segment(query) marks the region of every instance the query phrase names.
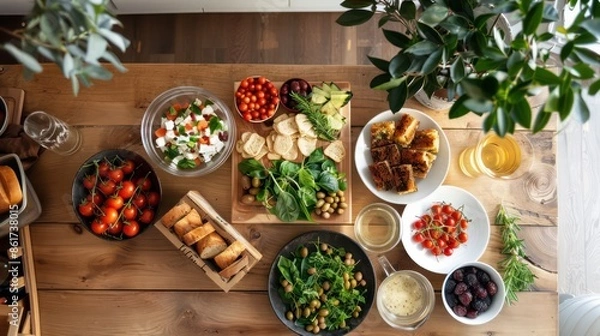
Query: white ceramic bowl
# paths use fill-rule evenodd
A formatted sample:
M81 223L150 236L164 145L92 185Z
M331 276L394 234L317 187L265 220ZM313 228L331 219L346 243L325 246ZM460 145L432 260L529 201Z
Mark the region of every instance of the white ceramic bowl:
M154 99L148 107L142 120L141 127L141 136L144 147L151 161L165 171L177 176L194 177L202 176L213 172L226 162L233 150L236 136L236 127L234 116L226 104L213 94L203 88L191 86L182 86L170 89L162 93ZM161 126L161 118L169 109L173 104L188 104L195 100L197 97L204 102L210 100L213 104L213 108L216 115L224 121L227 127L227 140L224 141L225 147L213 157L211 161L203 163L197 167L188 169L179 168L165 160L165 154L161 152L155 143L156 138L155 131Z
M450 148L447 137L441 128L432 118L420 111L403 107L396 115L389 110L380 113L370 120L363 128L357 140L354 154L355 164L360 177L363 182L371 192L381 199L388 202L396 204L408 204L422 199L426 197L442 184L446 177L449 168L450 160ZM419 191L401 195L392 190L388 191L377 190L368 167L373 162L370 150L371 136L371 127L373 123L391 120L398 120L403 113L407 113L419 120L420 124L419 129L433 128L437 130L439 134L439 152L428 175L425 179L415 179Z
M459 265L448 273L442 285L442 301L447 312L456 320L464 324L471 325L480 325L488 322L494 319L499 314L503 307L505 299L505 287L501 275L494 268L487 264L480 262L469 262ZM449 305L446 295L448 295L445 291L449 280L453 277L454 271L460 269L467 268L470 267L475 267L485 272L489 275L491 281L495 281L497 288L497 293L492 298L491 304L487 310L474 318L464 317L458 316Z
M459 265L464 263L477 261L484 253L489 242L490 234L490 224L485 208L473 195L463 189L453 186L443 185L428 196L420 201L408 204L402 214L402 243L407 253L413 261L423 268L435 273L445 274ZM468 235L467 242L454 249L453 254L449 256L441 255L436 257L430 251L413 240L414 233L413 224L417 218L426 213L434 203L444 202L451 204L456 208L462 207L463 215L471 221L466 231Z

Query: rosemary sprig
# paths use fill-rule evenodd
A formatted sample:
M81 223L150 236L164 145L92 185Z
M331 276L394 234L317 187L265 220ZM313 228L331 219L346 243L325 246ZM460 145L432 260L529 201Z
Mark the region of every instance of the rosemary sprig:
M330 141L336 140L339 134L338 130L332 128L325 114L321 113L319 104L315 104L310 101L305 97L298 94L293 91L290 95L294 100L297 104L297 108L299 109L301 113L305 114L310 122L311 122L319 138Z
M506 302L510 305L518 300L517 296L517 292L527 290L533 284L536 277L523 260L526 257L524 247L523 240L518 238L518 231L520 231L520 225L516 222L520 219L516 216L512 216L507 213L503 205L500 205L499 211L496 217L496 224L501 225L501 235L504 247L501 252L505 258L498 263L503 274L503 278L506 290Z

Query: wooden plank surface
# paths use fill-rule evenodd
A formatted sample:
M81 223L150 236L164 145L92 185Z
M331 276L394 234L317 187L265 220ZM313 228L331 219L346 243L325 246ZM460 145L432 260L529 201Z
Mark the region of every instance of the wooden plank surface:
M279 82L302 73L302 77L311 81L329 80L350 82L353 90L351 139L354 144L362 126L373 116L388 107L384 94L369 89L368 82L377 73L372 67L342 66L204 65L129 65L129 73L116 75L110 83L99 82L74 98L68 82L59 80L61 73L50 66L31 83L21 79L19 66L7 66L0 76L0 86L12 86L26 89L25 111L45 110L78 127L84 138L81 150L67 159L46 151L28 174L45 210L37 222L31 226L32 240L40 297L42 329L50 335L68 335L84 330L89 334L171 334L184 335L193 333L258 334L265 331L280 334L287 333L272 314L266 296L267 273L275 254L285 243L300 233L315 229L332 229L353 236L352 225L266 224L236 224L236 228L263 254L263 258L230 293L225 294L153 228L134 240L117 243L100 240L79 227L72 210L71 182L80 164L92 154L106 148L126 148L146 156L139 137L139 124L145 109L154 97L170 87L187 84L203 86L227 102L232 102L231 84L246 76L260 74ZM445 183L461 187L473 193L483 204L492 223L501 202L521 215L527 242L532 241L530 261L537 277L532 293L521 293L519 305L505 308L497 319L481 327L467 327L451 320L439 301L431 320L422 328L424 334L448 333L555 334L557 329L557 305L556 242L542 237L555 238L558 218L557 203L540 204L529 200L523 192L521 180L500 181L487 178L468 179L460 172L456 161L461 150L470 145L480 132L481 119L473 116L449 121L447 112L426 110L412 101L406 106L420 109L438 121L446 133L452 148L450 170ZM169 208L190 189L198 189L227 221L231 219L231 181L232 167L230 158L223 167L209 176L197 178L179 178L157 171L164 190L162 212ZM556 138L551 130L529 136L534 144L537 162L556 164ZM398 269L417 269L430 278L436 289L440 289L443 277L422 270L409 259L402 246L386 254ZM353 217L367 204L379 201L365 186L353 167ZM492 225L490 243L481 261L496 265L500 259L501 240L498 226ZM382 335L397 333L382 322L373 310L358 333ZM126 312L135 311L128 320L108 323ZM380 282L383 277L381 267L374 265ZM229 307L220 314L213 313L215 307ZM547 249L540 245L541 241L549 243ZM403 205L393 205L401 213Z

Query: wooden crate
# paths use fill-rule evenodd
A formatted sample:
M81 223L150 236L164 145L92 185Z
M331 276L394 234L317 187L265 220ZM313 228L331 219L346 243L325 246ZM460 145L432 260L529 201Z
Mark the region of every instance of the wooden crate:
M0 335L15 336L41 336L39 304L38 299L34 263L31 247L31 239L29 227L26 226L19 229L19 246L8 250L9 264L9 269L14 265L19 268L23 267L23 276L13 279L9 273L9 279L14 282L16 288L25 287L25 291L28 295L25 298L13 303L9 296L7 304L0 305L0 315L6 318L0 325ZM18 257L20 262L16 263ZM7 239L11 238L10 233Z
M199 255L194 245L188 246L180 240L173 230L164 226L161 220L157 221L154 225L168 240L188 258L202 269L210 279L211 279L222 289L227 292L245 276L250 270L262 258L262 254L253 246L229 223L220 216L203 196L198 191L190 191L177 203L184 202L188 204L199 213L202 218L208 217L213 225L217 233L222 236L229 245L235 241L239 241L245 245L245 249L240 256L238 260L245 258L249 259L247 265L233 276L229 278L222 277L219 273L220 269L212 259L202 259Z

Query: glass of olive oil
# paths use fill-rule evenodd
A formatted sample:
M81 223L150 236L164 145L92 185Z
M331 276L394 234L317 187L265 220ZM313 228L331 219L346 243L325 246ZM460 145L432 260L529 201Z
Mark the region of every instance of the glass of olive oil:
M355 221L354 228L355 237L360 245L369 252L383 253L392 249L399 243L401 236L401 218L398 212L390 205L383 203L372 203L361 209Z
M502 137L493 132L489 132L482 136L476 145L465 149L459 156L459 165L463 173L470 177L477 177L483 174L492 178L503 179L515 179L520 177L529 171L534 160L534 150L532 144L524 133L520 132L513 134L507 134Z

